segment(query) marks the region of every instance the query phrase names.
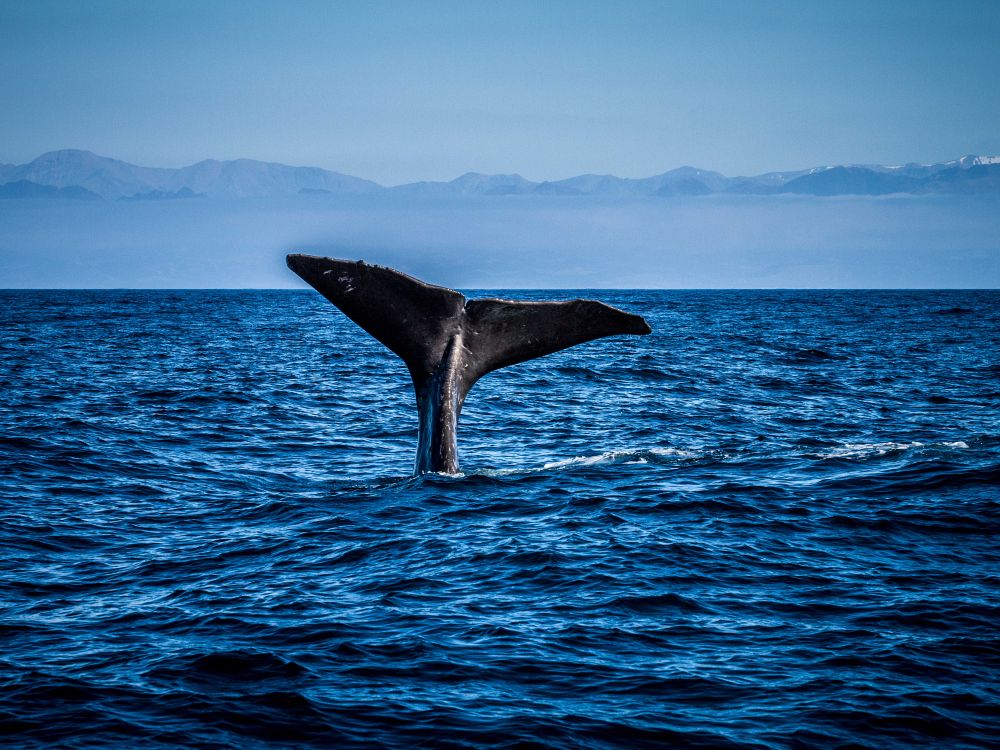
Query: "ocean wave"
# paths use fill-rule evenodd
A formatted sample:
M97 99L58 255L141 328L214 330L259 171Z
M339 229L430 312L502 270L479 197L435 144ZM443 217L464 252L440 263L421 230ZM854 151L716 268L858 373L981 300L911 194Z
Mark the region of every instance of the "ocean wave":
M696 459L711 455L708 451L667 447L655 447L648 449L610 451L599 454L562 459L546 463L540 469L545 471L558 470L572 467L617 464L640 464L647 463L661 459Z
M827 451L813 454L816 458L825 459L855 459L862 460L870 458L876 458L891 454L898 454L915 449L966 450L970 448L966 441L947 441L932 443L926 443L918 441L904 442L887 441L875 443L847 443Z

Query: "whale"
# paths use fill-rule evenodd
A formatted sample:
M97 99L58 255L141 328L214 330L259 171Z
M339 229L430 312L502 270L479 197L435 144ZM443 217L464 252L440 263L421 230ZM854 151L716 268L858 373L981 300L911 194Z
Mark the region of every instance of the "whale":
M486 298L468 299L454 289L428 284L395 269L363 262L294 253L286 255L287 266L349 318L403 360L409 371L415 392L418 417L418 435L414 474L436 473L459 474L457 427L463 403L474 383L490 372L603 337L628 334L645 335L652 331L645 319L594 300L524 301Z

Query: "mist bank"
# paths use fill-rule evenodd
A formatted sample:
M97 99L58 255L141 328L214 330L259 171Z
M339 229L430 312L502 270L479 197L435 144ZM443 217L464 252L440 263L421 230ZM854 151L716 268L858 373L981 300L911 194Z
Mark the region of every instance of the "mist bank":
M321 194L263 198L133 202L17 200L0 205L0 288L295 288L303 285L284 265L284 253L295 251L358 259L389 265L435 283L461 288L990 288L1000 287L1000 195L860 197L705 195L664 200L541 196L437 197Z

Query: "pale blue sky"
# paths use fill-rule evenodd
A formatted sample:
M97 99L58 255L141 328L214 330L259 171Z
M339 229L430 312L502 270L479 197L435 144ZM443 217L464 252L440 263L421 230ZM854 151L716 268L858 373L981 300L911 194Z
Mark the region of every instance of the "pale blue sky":
M205 158L246 157L325 167L391 184L421 179L450 179L465 171L518 172L532 179L556 179L590 171L639 178L688 163L734 175L831 163L938 161L969 153L1000 153L1000 2L577 2L106 2L0 1L0 162L24 162L48 150L75 146L146 165L179 166Z

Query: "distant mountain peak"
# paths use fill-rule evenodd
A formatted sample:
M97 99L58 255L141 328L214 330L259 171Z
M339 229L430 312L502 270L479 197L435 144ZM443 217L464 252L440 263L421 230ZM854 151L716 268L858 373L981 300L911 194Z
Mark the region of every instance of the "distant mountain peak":
M1000 156L987 156L967 155L957 160L958 165L964 168L975 166L1000 164Z
M43 153L30 162L30 164L60 163L58 162L82 163L112 162L118 164L125 164L127 163L110 157L101 156L88 150L76 149L61 149Z
M35 161L57 158L80 157L110 158L108 157L100 157L92 151L81 149L68 148L64 149L59 149L46 152L36 157Z

